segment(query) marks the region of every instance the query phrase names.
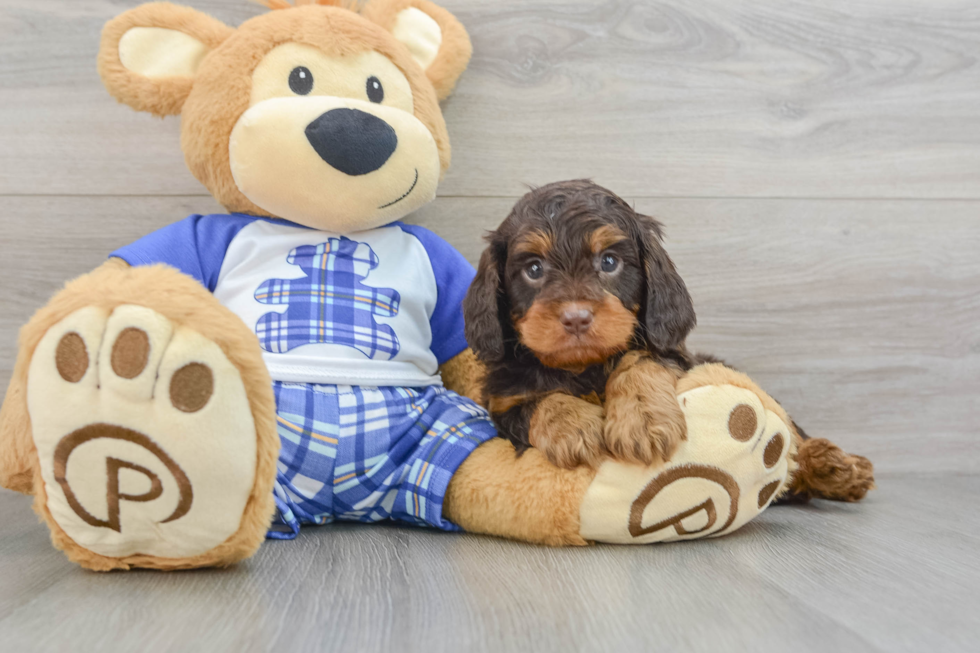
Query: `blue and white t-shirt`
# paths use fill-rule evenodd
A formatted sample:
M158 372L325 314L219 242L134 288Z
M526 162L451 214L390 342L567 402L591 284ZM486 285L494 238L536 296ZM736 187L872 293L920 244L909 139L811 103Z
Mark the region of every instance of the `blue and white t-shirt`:
M197 279L256 332L272 379L286 382L413 387L442 384L437 367L466 349L461 303L476 271L453 247L427 229L398 222L378 229L344 235L314 230L281 220L235 214L231 215L196 215L164 228L110 254L133 266L166 263Z

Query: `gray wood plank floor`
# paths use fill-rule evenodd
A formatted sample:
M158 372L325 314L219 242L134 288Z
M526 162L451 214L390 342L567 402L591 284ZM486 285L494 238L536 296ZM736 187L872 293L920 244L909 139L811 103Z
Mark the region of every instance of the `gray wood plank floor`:
M26 497L0 493L0 573L6 590L0 594L0 639L3 650L98 651L530 651L976 651L980 521L973 507L980 498L978 476L885 476L867 503L852 506L818 501L806 507L774 507L738 532L722 539L643 547L601 545L580 549L550 549L494 539L385 526L338 525L306 530L294 542L268 542L254 558L232 569L168 574L145 572L98 574L76 568L48 545L46 529L31 519Z
M880 487L860 506L825 503L773 509L732 537L677 545L550 550L485 538L438 534L402 528L343 525L311 530L292 543L270 542L249 562L229 570L97 575L77 569L51 547L26 498L0 490L0 650L637 650L974 651L980 626L980 521L974 508L980 496L980 8L974 0L665 0L661 1L441 0L468 26L475 57L445 109L455 157L437 201L409 218L439 232L475 262L482 231L497 225L526 185L585 175L612 188L667 224L668 246L695 298L700 322L691 344L729 359L771 391L809 431L872 457L881 473ZM109 251L186 215L220 210L182 164L178 119L157 120L115 104L101 86L93 64L102 23L138 0L2 0L0 12L0 344L0 384L10 377L17 328L67 279L97 265ZM263 9L244 0L182 0L235 26Z

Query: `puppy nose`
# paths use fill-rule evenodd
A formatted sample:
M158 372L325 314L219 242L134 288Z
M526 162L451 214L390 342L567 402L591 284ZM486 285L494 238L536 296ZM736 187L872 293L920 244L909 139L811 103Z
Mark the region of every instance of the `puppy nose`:
M321 158L332 167L350 176L364 175L380 168L390 157L397 147L397 136L395 131L387 122L369 113L355 109L337 108L322 114L307 126L305 132L307 139Z
M580 305L572 305L562 311L560 318L561 323L567 332L573 335L580 335L587 332L593 321L593 311Z

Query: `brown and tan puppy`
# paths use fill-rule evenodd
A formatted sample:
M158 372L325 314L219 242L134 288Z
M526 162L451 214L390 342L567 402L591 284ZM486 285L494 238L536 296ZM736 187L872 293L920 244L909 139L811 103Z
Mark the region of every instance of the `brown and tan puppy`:
M524 195L498 229L490 234L475 280L464 302L468 341L487 368L483 397L503 436L520 451L535 446L558 466L596 465L606 456L645 464L668 459L686 435L685 420L676 400L675 381L697 364L720 361L712 356L688 352L684 341L696 322L691 296L662 245L662 227L655 219L636 213L622 198L586 179L549 184ZM865 457L849 455L825 439L810 439L795 424L799 467L791 489L794 499L817 497L849 501L859 500L874 486L872 465Z
M485 391L488 406L502 435L520 450L536 446L557 466L596 465L605 456L646 464L668 459L686 435L685 421L675 396L675 378L690 365L682 344L695 323L693 304L685 286L661 243L661 227L654 219L635 213L620 197L586 180L555 183L532 191L519 201L500 228L493 232L464 305L469 343L488 367Z

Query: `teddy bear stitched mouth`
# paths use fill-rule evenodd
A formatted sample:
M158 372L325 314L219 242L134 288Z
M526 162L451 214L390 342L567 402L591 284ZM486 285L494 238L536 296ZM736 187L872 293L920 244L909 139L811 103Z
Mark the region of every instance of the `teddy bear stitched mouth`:
M391 202L382 205L377 208L383 209L391 206L399 202L408 196L414 189L417 183L419 177L418 170L416 167L415 172L415 176L412 184L408 190L402 195L398 198Z

